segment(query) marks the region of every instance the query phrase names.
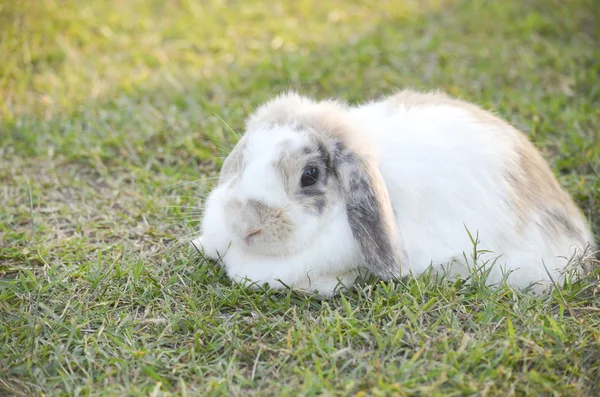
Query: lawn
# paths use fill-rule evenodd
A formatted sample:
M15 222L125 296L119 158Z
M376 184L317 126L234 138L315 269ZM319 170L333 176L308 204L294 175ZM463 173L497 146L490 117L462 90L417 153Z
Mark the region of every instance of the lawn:
M600 10L596 0L410 1L296 1L272 2L209 0L118 1L0 0L0 395L227 395L420 395L425 396L598 395L600 391L600 271L541 298L505 287L495 289L438 279L429 274L395 283L366 286L330 299L269 291L249 291L230 283L223 272L184 243L197 228L201 214L199 201L207 192L246 115L266 99L289 87L317 97L337 96L352 102L375 98L399 88L440 89L494 110L529 135L600 234Z

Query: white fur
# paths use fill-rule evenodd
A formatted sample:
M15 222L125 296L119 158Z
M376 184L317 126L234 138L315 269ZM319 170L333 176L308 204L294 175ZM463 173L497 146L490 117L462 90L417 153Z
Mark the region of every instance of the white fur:
M509 207L510 189L502 175L504 164L516 156L514 132L477 119L466 109L445 104L424 104L408 108L383 100L348 109L347 115L374 145L379 159L379 169L385 181L395 213L400 246L405 247L409 261L402 270L419 274L432 265L439 270L450 266L453 273L467 275L465 254L469 257L474 249L466 229L479 238L478 249L493 251L481 255L480 260L496 261L489 278L488 283L500 283L504 271L512 272L508 279L510 284L520 287L549 280L545 266L553 277L560 278L559 271L565 267L568 257L584 249L579 242L560 235L550 240L535 222L536 212L532 212L518 236L519 220L517 214ZM258 284L266 283L277 288L285 284L296 289L318 291L323 294L332 294L340 278L345 285L353 284L360 255L359 248L353 239L343 201L319 216L306 213L284 192L272 163L277 151L277 143L284 141L302 143L302 137L289 128L279 126L277 133L260 129L247 132L248 144L244 151L248 166L238 182L230 181L215 188L208 199L201 235L196 241L210 257L221 257L230 277L238 282L247 279ZM277 247L268 255L253 251L235 232L224 205L232 196L240 200L256 198L274 205L286 206L294 225L294 237L291 243ZM583 224L589 243L593 239Z

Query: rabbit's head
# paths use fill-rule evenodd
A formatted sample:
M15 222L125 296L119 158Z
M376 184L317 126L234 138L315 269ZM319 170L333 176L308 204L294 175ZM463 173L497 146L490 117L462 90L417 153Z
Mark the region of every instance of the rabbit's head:
M287 258L298 257L313 258L311 266L320 274L341 273L362 267L377 277L388 279L400 275L401 254L396 247L397 241L393 212L386 187L378 169L376 154L348 116L346 105L335 101L317 102L293 93L280 96L262 106L248 119L245 133L225 161L216 187L208 197L199 242L209 257L221 257L227 266L227 250L232 249L246 253L247 257L270 259L279 258L282 276L295 269L285 269ZM336 254L331 250L346 250ZM248 278L253 278L249 269Z

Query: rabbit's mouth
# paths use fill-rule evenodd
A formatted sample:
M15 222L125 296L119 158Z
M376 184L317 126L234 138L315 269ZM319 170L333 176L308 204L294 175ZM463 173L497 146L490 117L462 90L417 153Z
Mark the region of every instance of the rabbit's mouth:
M249 246L252 244L253 240L260 237L263 233L263 230L261 229L257 229L259 230L254 230L249 232L243 239L244 243Z

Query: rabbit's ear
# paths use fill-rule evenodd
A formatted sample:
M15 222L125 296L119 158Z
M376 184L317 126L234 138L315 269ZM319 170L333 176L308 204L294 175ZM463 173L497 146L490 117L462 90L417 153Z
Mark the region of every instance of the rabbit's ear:
M401 265L406 266L407 257L405 251L398 247L397 233L392 206L384 180L380 173L375 159L366 155L359 155L343 145L341 141L337 141L332 152L333 168L336 172L341 184L346 203L347 214L352 233L359 244L368 271L380 278L386 280L396 278L402 275Z

